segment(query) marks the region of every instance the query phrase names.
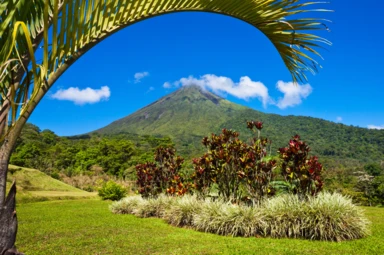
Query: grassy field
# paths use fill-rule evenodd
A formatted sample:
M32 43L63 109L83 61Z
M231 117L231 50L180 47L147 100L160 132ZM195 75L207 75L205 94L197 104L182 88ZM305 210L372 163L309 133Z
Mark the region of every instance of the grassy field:
M197 232L192 230L173 227L159 219L143 219L130 215L114 215L108 209L109 202L97 200L74 200L72 201L53 201L23 204L18 204L19 231L16 244L19 250L31 255L38 254L183 254L312 254L383 254L384 248L384 209L380 208L365 208L367 217L373 222L372 229L372 236L359 240L337 243L301 240L260 238L232 238Z
M9 168L10 169L7 180L7 186L8 190L11 187L12 181L16 180L17 190L17 201L23 203L27 202L31 202L51 200L57 200L80 199L92 198L96 197L97 193L86 192L64 183L51 177L36 169L26 168L10 165Z

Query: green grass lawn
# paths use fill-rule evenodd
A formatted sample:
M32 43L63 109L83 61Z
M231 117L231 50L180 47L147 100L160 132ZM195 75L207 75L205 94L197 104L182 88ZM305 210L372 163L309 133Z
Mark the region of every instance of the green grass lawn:
M302 240L286 239L254 238L236 238L219 236L170 226L162 220L153 218L143 219L130 215L116 215L111 213L107 207L110 203L98 200L74 200L70 201L53 201L23 204L19 204L17 209L19 222L19 230L16 244L19 250L29 255L42 254L189 254L319 254L384 254L384 208L365 208L367 217L372 221L372 236L359 240L338 243Z

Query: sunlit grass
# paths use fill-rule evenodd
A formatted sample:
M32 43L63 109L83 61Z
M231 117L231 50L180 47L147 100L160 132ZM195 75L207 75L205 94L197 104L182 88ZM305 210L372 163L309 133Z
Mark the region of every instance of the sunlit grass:
M141 218L131 215L120 215L112 214L108 208L110 203L97 200L76 200L72 201L57 201L22 204L18 205L19 230L16 244L19 250L31 255L40 254L181 254L309 254L381 254L384 249L384 208L364 208L366 216L372 221L372 235L362 239L337 243L333 242L300 240L296 239L249 238L220 236L172 226L168 224L163 220L155 218Z
M38 170L34 169L9 165L10 170L7 179L7 188L9 189L13 181L16 181L17 189L17 194L16 198L19 203L53 200L66 200L79 199L94 198L98 195L95 193L87 192L76 188L53 178Z

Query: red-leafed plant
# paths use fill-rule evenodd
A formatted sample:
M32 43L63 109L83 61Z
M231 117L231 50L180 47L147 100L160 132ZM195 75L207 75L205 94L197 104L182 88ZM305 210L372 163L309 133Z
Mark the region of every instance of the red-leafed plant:
M257 138L253 138L247 155L245 155L246 162L247 163L243 165L245 170L246 175L246 183L245 187L247 188L249 194L253 200L257 200L264 196L269 195L274 195L275 191L270 184L273 179L273 171L277 166L277 161L267 156L267 148L273 143L267 138L261 138L260 133L263 123L259 121L248 121L247 124L247 128L257 133Z
M292 185L293 193L301 195L316 195L322 189L323 185L323 181L321 180L322 164L318 162L318 158L315 156L309 156L310 148L305 142L300 140L300 136L296 134L290 141L287 147L281 148L279 150L280 156L283 160L282 165L282 174L287 182L288 182Z
M272 172L276 165L276 161L272 160L267 160L267 147L270 143L269 139L261 138L259 133L262 128L262 122L248 122L247 125L252 130L256 127L258 133L258 137L253 139L251 144L247 144L239 139L239 133L231 130L223 129L220 135L211 134L211 138L205 137L202 142L208 151L201 157L193 160L194 170L192 177L195 188L201 196L205 196L209 194L213 184L216 184L220 197L227 201L238 202L244 199L255 201L264 196L273 194L273 191L269 184L272 179Z
M184 184L180 172L184 160L181 156L176 156L174 148L167 148L159 147L155 153L155 163L148 162L144 164L140 164L136 166L137 174L137 184L139 193L145 198L155 197L162 192L172 195L183 195L188 191L190 184Z

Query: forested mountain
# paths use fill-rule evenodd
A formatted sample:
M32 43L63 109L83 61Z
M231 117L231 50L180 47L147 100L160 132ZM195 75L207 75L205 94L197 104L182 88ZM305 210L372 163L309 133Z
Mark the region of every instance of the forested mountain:
M280 147L284 147L292 136L298 134L311 146L313 153L327 158L357 160L361 162L379 161L384 158L384 130L373 130L340 124L316 118L299 116L284 116L263 113L231 102L196 86L186 86L168 95L124 118L120 119L101 129L97 130L92 134L114 135L123 132L151 135L170 136L175 143L178 150L182 155L188 158L198 155L204 151L200 142L202 138L213 132L218 134L222 128L233 129L240 132L243 139L248 139L253 135L246 127L246 120L259 120L264 122L263 136L267 137L273 141L272 151L276 151Z
M140 134L148 134L166 136L172 137L178 151L186 157L195 156L202 150L201 139L212 132L216 132L219 127L223 127L221 124L226 122L235 117L238 113L248 108L230 102L219 97L209 92L201 90L199 87L191 86L178 90L171 94L160 99L153 103L122 119L118 120L107 126L94 132L100 134L117 134L121 132L126 132Z

